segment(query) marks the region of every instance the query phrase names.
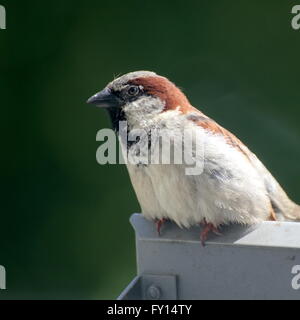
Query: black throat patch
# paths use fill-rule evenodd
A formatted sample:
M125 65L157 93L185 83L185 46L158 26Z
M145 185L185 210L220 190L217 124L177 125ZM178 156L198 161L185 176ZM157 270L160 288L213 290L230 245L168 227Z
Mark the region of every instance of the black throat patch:
M112 107L107 109L112 123L113 129L117 132L119 132L119 122L122 121L126 121L126 116L124 112L121 108L114 108Z

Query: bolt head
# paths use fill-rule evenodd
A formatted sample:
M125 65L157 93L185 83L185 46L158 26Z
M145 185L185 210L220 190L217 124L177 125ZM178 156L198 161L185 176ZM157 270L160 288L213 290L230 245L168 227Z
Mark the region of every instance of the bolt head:
M153 300L159 300L161 296L161 290L158 286L152 285L150 285L147 290L147 295L148 299Z

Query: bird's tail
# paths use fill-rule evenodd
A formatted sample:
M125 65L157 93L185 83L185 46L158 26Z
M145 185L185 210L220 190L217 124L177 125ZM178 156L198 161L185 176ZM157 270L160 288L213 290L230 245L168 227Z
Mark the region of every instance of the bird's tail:
M292 201L287 195L282 188L278 185L277 184L276 192L272 193L269 194L273 208L276 213L277 217L280 220L293 221L300 221L300 206Z
M276 180L266 168L258 159L255 155L252 155L251 159L255 167L263 178L265 183L267 192L271 202L272 207L275 213L276 219L281 220L300 221L300 206L292 201L280 185Z
M290 209L292 210L284 211L282 211L282 213L285 218L289 220L294 220L292 221L299 220L300 222L300 206L294 203L293 202L294 206Z

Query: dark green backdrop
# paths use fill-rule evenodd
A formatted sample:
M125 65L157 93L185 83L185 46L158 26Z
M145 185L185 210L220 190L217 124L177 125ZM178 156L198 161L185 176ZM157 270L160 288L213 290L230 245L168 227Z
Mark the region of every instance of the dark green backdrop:
M0 0L7 10L7 30L0 30L0 65L2 192L0 224L0 265L5 265L7 272L7 291L0 291L0 299L13 298L77 298L92 299L115 298L135 274L135 258L134 235L128 221L129 215L140 210L124 166L114 165L101 166L96 163L95 155L98 144L95 140L96 131L110 125L106 114L85 104L87 98L107 84L115 75L141 69L153 70L170 78L186 92L193 104L235 133L262 159L294 199L300 202L300 179L299 70L300 31L291 29L291 8L297 1L270 0L240 1L99 1L93 0L35 1Z

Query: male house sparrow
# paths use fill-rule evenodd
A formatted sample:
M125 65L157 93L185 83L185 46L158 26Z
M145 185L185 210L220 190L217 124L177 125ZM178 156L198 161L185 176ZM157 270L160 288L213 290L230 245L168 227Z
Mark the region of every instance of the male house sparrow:
M105 89L91 97L87 102L107 109L110 115L114 129L118 132L119 128L119 121L127 121L127 129L129 134L136 129L142 129L147 133L154 129L159 132L167 127L170 133L176 130L183 131L188 128L193 131L197 144L203 148L202 160L203 168L201 174L193 175L186 175L186 164L155 164L147 163L143 165L145 158L142 153L137 153L135 143L126 144L127 152L141 158L140 163L127 163L129 174L144 216L157 222L158 233L164 220L171 220L181 227L188 227L200 223L204 225L200 237L203 244L211 230L217 234L219 225L231 223L238 223L248 225L258 223L265 220L276 220L278 215L294 220L300 219L300 206L291 201L275 179L259 160L238 138L192 106L182 91L166 78L149 71L139 71L126 74L109 83ZM145 146L149 144L149 133L140 137ZM157 149L160 143L156 143L152 148ZM125 142L120 139L121 145Z

